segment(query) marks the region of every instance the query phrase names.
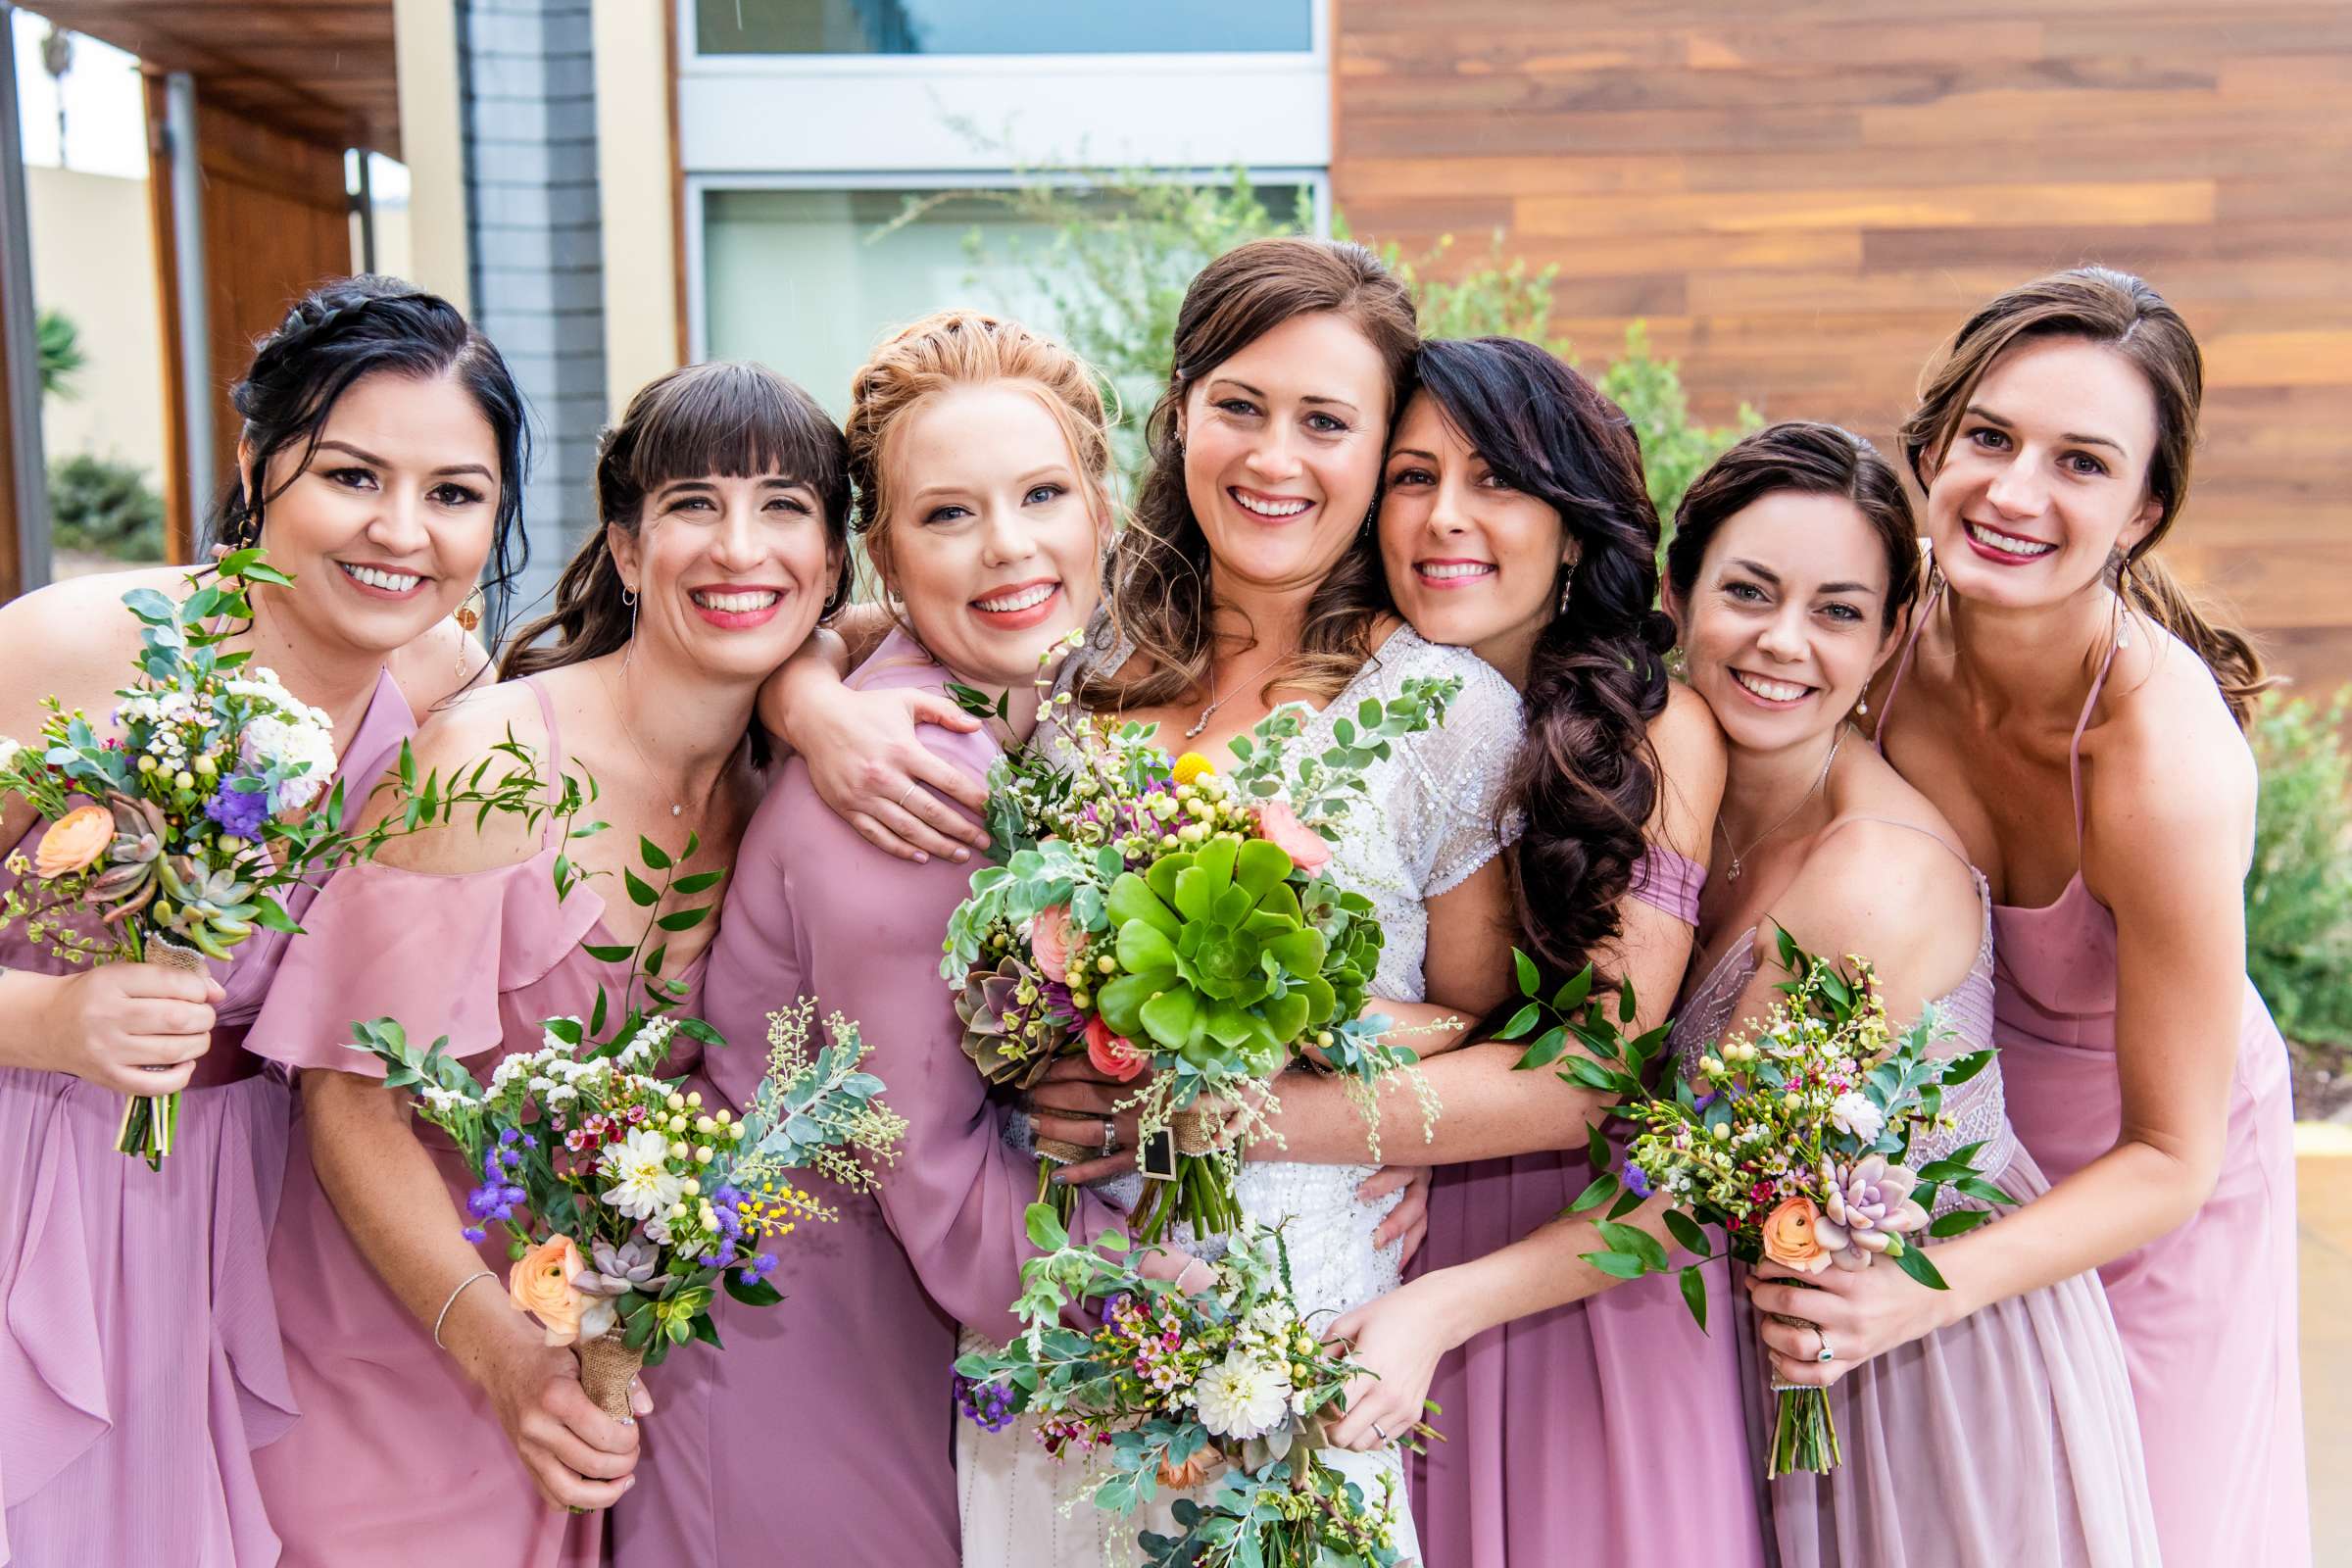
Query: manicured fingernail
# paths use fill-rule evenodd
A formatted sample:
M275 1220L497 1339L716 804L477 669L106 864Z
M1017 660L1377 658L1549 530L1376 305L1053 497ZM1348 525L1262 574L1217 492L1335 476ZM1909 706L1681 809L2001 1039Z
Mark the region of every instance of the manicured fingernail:
M958 848L954 854L954 859L959 863L967 861L970 858L970 851Z
M920 864L928 862L929 857L925 853L917 851L913 857L914 862Z

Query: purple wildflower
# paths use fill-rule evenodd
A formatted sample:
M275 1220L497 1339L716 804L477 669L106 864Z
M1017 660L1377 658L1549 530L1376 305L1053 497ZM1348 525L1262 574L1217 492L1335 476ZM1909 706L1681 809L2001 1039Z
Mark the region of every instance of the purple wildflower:
M1629 1158L1620 1161L1617 1167L1617 1174L1626 1189L1642 1199L1648 1199L1654 1191L1653 1185L1645 1171Z
M479 1226L467 1226L463 1228L461 1233L464 1239L469 1243L478 1244L486 1239L486 1230Z
M227 834L246 839L257 838L262 824L268 814L267 794L240 792L223 783L206 802L205 813Z
M1001 1432L1010 1425L1014 1417L1009 1391L998 1385L981 1383L957 1373L953 1375L953 1389L957 1407L964 1416L990 1433Z

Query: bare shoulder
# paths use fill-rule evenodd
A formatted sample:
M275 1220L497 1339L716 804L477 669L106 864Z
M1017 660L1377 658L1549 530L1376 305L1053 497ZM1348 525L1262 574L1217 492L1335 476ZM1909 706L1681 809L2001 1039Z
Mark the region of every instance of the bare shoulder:
M500 755L496 749L511 741L528 749L536 762L536 798L544 803L557 764L546 756L547 729L534 695L520 682L505 682L457 695L424 719L411 744L417 774L438 773L443 781L472 773L476 764L488 759L480 787L491 788L520 765L519 760ZM470 811L461 811L450 824L392 841L379 855L387 864L434 874L458 874L525 861L540 851L544 819L533 821L512 813L494 812L477 826ZM371 805L371 814L388 815L398 804L387 791Z
M2146 634L2120 655L2082 747L2087 850L2107 863L2169 850L2188 836L2215 839L2236 848L2251 837L2258 778L2251 751L2209 669L2186 645L2142 620L2134 623Z
M476 637L447 617L434 623L426 632L395 651L386 663L417 722L421 724L454 696L494 684L490 656Z
M54 583L0 605L0 652L5 652L5 674L0 676L0 733L21 733L38 726L42 699L53 694L70 707L94 708L129 679L138 650L140 625L123 607L122 598L136 589L152 589L177 601L185 592L185 568L160 567L83 576Z
M1923 1000L1951 990L1974 962L1982 937L1982 904L1968 863L1935 838L1928 823L1905 813L1893 820L1849 819L1833 825L1789 887L1775 901L1770 914L1809 951L1826 956L1867 956L1892 995Z

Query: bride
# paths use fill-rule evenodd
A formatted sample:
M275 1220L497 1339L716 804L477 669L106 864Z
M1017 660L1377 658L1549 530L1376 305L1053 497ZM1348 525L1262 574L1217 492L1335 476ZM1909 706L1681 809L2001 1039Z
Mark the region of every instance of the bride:
M1427 644L1386 609L1376 545L1368 534L1387 439L1417 342L1405 290L1360 246L1282 238L1245 245L1205 269L1188 290L1173 338L1174 376L1151 423L1152 461L1134 519L1113 550L1106 610L1060 674L1066 723L1098 712L1156 725L1162 748L1229 760L1229 745L1284 702L1308 704L1305 746L1330 745L1332 724L1370 697L1386 703L1412 677L1460 677L1443 726L1405 739L1366 775L1370 796L1348 814L1330 868L1339 881L1372 900L1386 929L1373 1008L1412 1027L1422 1054L1444 1049L1507 993L1510 921L1497 826L1504 771L1519 737L1518 699L1504 678L1463 651ZM1102 1561L1101 1547L1147 1523L1097 1518L1084 1501L1093 1485L1081 1461L1052 1461L1019 1427L995 1435L965 1423L957 1439L966 1568ZM1396 1196L1358 1198L1374 1167L1285 1162L1260 1146L1237 1187L1244 1208L1269 1224L1287 1219L1295 1287L1309 1320L1324 1324L1399 1284L1402 1243L1375 1238ZM1393 1492L1401 1554L1417 1557L1398 1449L1329 1454L1376 1502ZM1089 1139L1133 1145L1132 1116Z

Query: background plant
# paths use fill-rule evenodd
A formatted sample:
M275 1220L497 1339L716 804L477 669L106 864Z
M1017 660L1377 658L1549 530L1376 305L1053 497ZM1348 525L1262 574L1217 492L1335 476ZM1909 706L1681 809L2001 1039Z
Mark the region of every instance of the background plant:
M37 312L36 319L37 364L41 389L44 396L74 397L72 379L88 362L79 345L78 330L74 322L60 311L50 308Z
M2344 726L2352 709L2352 685L2326 704L2266 694L2258 707L2249 735L2261 772L2255 850L2245 886L2248 970L2284 1035L2303 1043L2352 1048L2352 758L2343 745Z
M1271 205L1242 169L1219 180L1164 179L1134 170L1067 167L1024 170L1025 182L979 196L1003 204L1010 220L1049 231L1044 242L966 235L974 263L1013 262L1029 298L1042 301L1057 334L1101 372L1123 414L1112 436L1121 470L1132 478L1142 469L1143 421L1167 382L1169 346L1185 288L1203 266L1241 243L1271 235L1314 232L1315 217L1309 192ZM1522 337L1575 363L1571 343L1551 328L1557 267L1531 268L1508 251L1507 236L1498 228L1482 257L1465 268L1452 256L1457 242L1448 234L1419 256L1406 256L1396 241L1366 240L1413 292L1425 335L1452 338L1500 335ZM1734 439L1762 423L1755 411L1742 405L1736 427L1714 428L1691 420L1676 362L1654 358L1643 323L1629 326L1622 354L1597 374L1600 388L1624 407L1641 436L1652 498L1666 519L1696 473ZM947 197L910 201L904 223ZM1333 215L1336 237L1355 238L1343 215Z
M50 464L47 483L53 541L59 548L92 553L122 561L161 561L164 555L164 517L161 500L149 485L144 470L135 465L79 454Z

